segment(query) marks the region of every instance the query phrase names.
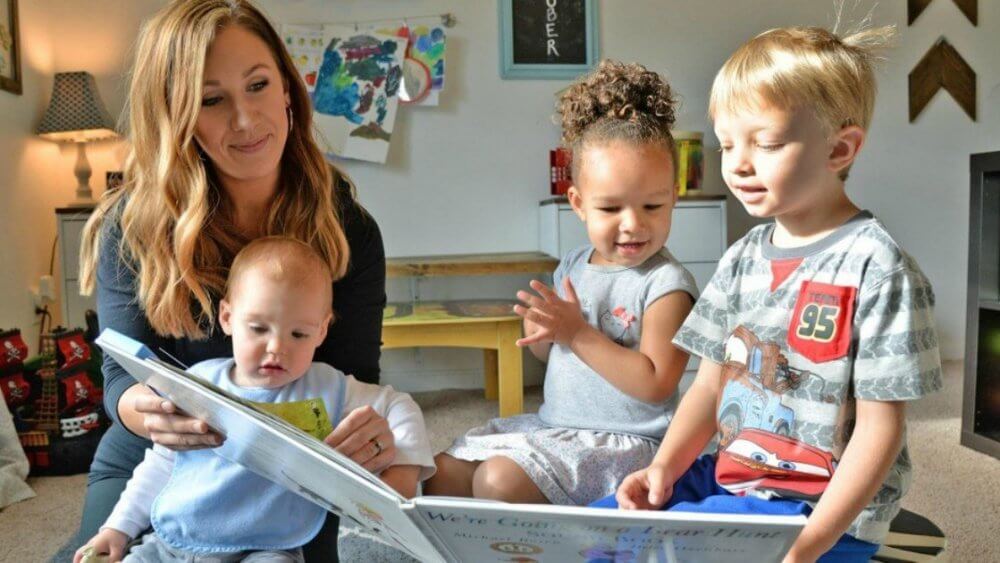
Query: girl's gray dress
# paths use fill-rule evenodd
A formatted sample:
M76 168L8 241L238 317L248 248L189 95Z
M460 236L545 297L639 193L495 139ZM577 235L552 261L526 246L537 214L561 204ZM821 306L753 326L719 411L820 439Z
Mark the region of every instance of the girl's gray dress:
M444 452L458 459L480 461L497 456L509 457L522 467L551 503L563 505L584 505L614 492L625 476L650 464L677 405L676 393L664 402L653 404L641 401L623 393L585 364L568 348L553 343L549 356L544 387L544 402L538 413L493 419L483 426L470 430ZM562 279L568 275L580 301L585 320L620 345L636 351L639 347L643 312L657 299L675 291L685 291L696 301L697 289L693 276L664 248L637 267L592 265L588 263L594 247L587 245L566 254L553 276L554 286L562 297Z

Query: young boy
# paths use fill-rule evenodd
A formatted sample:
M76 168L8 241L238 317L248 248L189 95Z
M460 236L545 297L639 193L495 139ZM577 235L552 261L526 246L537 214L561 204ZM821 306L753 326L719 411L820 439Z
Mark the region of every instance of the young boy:
M651 466L627 477L616 494L594 504L629 508L735 513L808 514L809 520L784 561L867 561L877 550L909 484L911 466L905 445L904 404L941 387L940 364L932 312L934 298L930 285L918 267L868 211L860 211L844 192L847 172L864 143L876 95L871 52L891 37L892 28L873 29L842 39L818 27L769 30L745 44L724 64L712 87L710 110L721 147L725 182L753 217L773 217L775 223L754 228L728 251L673 343L703 358L697 378L682 401ZM697 456L718 431L720 440L716 455Z
M356 431L343 438L344 429L334 427L356 408L372 409L387 420L398 449L392 466L380 473L383 480L405 496L415 496L418 483L434 472L434 464L420 409L409 396L386 387L362 383L328 365L312 361L315 349L323 342L332 316L332 278L329 268L309 245L287 237L267 237L250 242L236 257L230 270L226 298L220 301L219 319L223 331L232 337L234 358L223 358L196 363L189 371L288 420L308 433L328 442L369 438ZM302 561L301 547L317 533L325 520L324 509L226 459L219 452L227 447L225 443L217 450L173 451L157 446L147 452L101 532L88 543L96 553L109 553L111 562L121 559L126 542L152 525L154 533L144 536L142 544L133 548L125 561L191 561L196 556L211 556L213 561ZM371 440L377 457L383 448L377 439Z

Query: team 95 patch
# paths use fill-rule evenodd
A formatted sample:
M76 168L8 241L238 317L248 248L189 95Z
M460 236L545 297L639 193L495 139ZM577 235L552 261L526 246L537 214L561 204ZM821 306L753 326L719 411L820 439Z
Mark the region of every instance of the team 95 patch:
M788 344L794 350L815 363L825 362L842 357L847 354L851 341L854 306L857 288L848 286L841 286L806 280L802 283L790 323L788 334Z

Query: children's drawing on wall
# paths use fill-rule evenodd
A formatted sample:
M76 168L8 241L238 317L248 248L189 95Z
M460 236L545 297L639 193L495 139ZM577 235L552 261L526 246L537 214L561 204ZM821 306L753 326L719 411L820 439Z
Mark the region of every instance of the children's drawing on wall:
M325 49L313 93L316 126L334 155L382 163L386 160L398 102L397 95L402 74L401 66L407 40L392 35L373 32L356 32L353 27L337 26L323 26Z
M410 37L409 56L421 62L429 69L431 77L431 89L427 96L421 101L420 105L437 106L439 93L444 88L445 74L445 52L446 38L444 26L429 26L421 25L410 29Z
M281 26L282 38L309 92L314 92L318 71L323 59L324 45L323 25L286 25Z
M377 32L396 35L408 39L404 69L404 82L400 94L401 102L417 105L434 106L439 105L439 92L444 88L445 74L445 56L446 36L444 24L429 25L423 24L411 26L405 23L398 28L380 28Z

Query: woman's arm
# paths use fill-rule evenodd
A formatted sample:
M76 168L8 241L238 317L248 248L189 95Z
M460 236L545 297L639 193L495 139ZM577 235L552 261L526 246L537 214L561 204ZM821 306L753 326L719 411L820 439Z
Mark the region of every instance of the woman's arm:
M134 434L177 449L211 447L221 443L221 437L211 431L203 421L180 415L174 405L160 398L144 385L140 385L108 354L104 354L102 370L104 377L104 401L106 412L117 422ZM96 282L98 317L101 329L110 328L146 344L155 352L161 345L161 339L155 334L139 304L136 288L136 277L120 248L121 232L114 214L109 213L102 228Z
M96 274L96 298L98 310L98 318L101 330L109 328L146 344L155 350L157 339L138 303L135 274L120 250L121 232L113 213L109 213L101 230L99 256ZM142 424L142 418L131 407L133 398L150 391L140 386L108 353L103 356L104 396L105 410L112 419L139 436L149 437Z
M385 421L387 434L376 436L383 448L382 457L391 452L393 457L378 465L382 468L401 465L418 467L419 473L414 475L415 483L429 478L435 471L435 465L424 419L420 408L409 394L396 391L390 386L382 386L364 383L348 376L345 391L344 412L353 413L371 410L372 416ZM345 449L358 452L362 459L354 459L366 467L364 456L373 453L366 451L371 435L359 430L351 437L344 439L342 443ZM335 435L342 425L338 424Z
M385 254L381 233L375 220L351 197L348 188L338 188L342 222L351 252L349 268L345 277L335 283L333 289L333 303L335 318L325 340L316 351L315 360L324 362L367 383L378 383L383 311L386 303L385 280Z

